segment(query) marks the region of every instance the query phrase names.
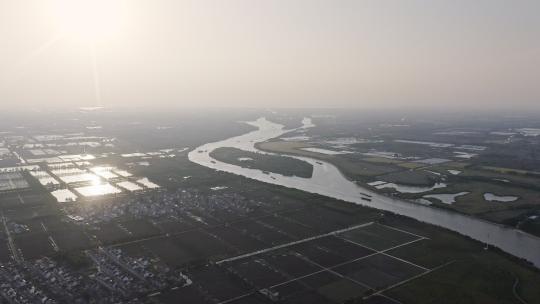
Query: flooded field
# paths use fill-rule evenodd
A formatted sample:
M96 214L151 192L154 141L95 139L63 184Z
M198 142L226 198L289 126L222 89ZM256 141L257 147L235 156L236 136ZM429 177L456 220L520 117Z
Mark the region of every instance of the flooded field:
M512 202L517 200L519 198L515 196L502 196L496 195L492 193L486 193L484 194L484 198L486 201L501 202Z
M329 155L335 155L351 153L352 152L342 151L338 151L326 149L318 148L302 148L302 150L318 153Z
M36 178L38 179L39 183L45 186L56 185L60 184L60 183L57 179L53 178L50 174L44 171L30 171L30 174Z
M74 188L74 190L81 194L82 196L87 197L100 196L112 194L117 194L122 192L121 190L115 187L110 184L106 183L107 184L103 184L87 186Z
M438 183L430 187L423 187L403 185L398 184L394 183L389 183L381 181L377 181L369 184L371 185L377 189L381 189L390 188L395 190L401 193L420 193L427 192L432 190L446 187L447 185L443 183Z
M423 198L432 198L437 200L445 204L452 204L456 202L456 198L467 194L470 192L459 192L461 193L449 194L440 194L424 195Z
M120 187L129 191L138 191L143 190L143 188L135 183L129 181L126 181L118 183L117 182L116 186Z
M56 198L57 202L61 203L72 202L76 201L78 197L72 192L70 190L66 189L59 189L61 190L56 190L51 192L52 195Z
M137 184L138 183L148 188L153 189L159 188L160 186L152 182L147 178L144 178L137 180Z

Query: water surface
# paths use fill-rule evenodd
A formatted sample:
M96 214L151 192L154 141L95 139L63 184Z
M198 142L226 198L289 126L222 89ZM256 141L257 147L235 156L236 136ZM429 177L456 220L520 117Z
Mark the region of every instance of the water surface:
M275 173L266 174L259 170L239 166L222 162L212 158L209 154L214 150L221 147L231 147L254 152L262 152L255 148L255 144L280 136L294 130L285 130L283 126L269 121L264 118L260 118L255 121L247 123L258 128L257 130L238 136L216 142L205 144L189 152L188 157L193 162L220 171L228 172L267 183L293 188L334 198L357 204L391 212L416 219L420 221L449 229L483 242L496 246L513 255L528 260L540 268L540 238L534 236L519 230L492 223L454 212L414 203L381 195L360 187L343 176L337 167L327 162L306 157L293 157L305 161L313 165L313 174L311 178L305 178L293 176L285 176ZM314 126L310 119L304 119L302 128L308 128ZM372 201L363 201L361 192L372 196Z

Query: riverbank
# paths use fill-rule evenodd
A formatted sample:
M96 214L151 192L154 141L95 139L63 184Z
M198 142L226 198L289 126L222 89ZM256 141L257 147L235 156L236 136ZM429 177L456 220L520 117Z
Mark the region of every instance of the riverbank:
M248 151L257 151L255 144L274 138L291 131L284 129L281 125L270 122L263 118L248 123L258 128L258 130L224 140L203 145L195 149L188 154L190 161L216 170L223 171L243 176L271 184L280 185L326 196L394 213L448 229L470 237L474 239L497 247L506 252L529 261L540 268L540 239L524 232L453 212L421 205L413 204L405 201L384 196L367 189L360 187L346 178L337 167L328 162L305 157L296 157L313 165L314 170L312 178L289 177L274 173L266 174L259 170L251 169L218 161L210 157L210 152L220 147L232 147ZM370 198L366 199L366 193Z

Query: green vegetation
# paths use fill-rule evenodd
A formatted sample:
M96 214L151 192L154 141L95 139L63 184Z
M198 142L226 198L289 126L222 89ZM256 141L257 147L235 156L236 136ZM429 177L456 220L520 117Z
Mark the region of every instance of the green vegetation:
M447 175L447 187L433 190L429 192L416 194L400 194L401 197L409 199L417 199L427 194L438 194L468 192L470 193L459 197L452 205L443 204L433 199L433 203L437 206L476 216L490 221L515 227L536 235L540 235L537 220L532 220L528 217L540 214L540 188L538 184L538 179L530 175L517 174L512 171L498 172L481 168L477 166L469 166L458 169L462 172L458 175L448 174L447 170L456 169L444 164L429 169ZM486 201L483 193L493 193L500 196L512 196L519 197L515 202L502 202Z
M479 165L476 159L461 161L454 161L432 166L413 162L405 162L397 160L374 157L363 158L357 154L337 155L328 155L301 150L310 145L300 142L271 141L256 145L259 149L271 152L305 156L330 162L336 166L351 180L362 182L368 182L376 179L399 184L414 186L429 186L441 181L441 177L445 175L447 187L441 188L428 192L414 194L410 193L398 194L403 199L418 199L427 194L443 194L465 192L470 193L459 197L456 202L450 205L433 200L434 205L441 208L451 209L461 213L473 215L491 221L516 227L533 234L540 235L538 219L531 220L527 217L540 214L540 187L538 183L538 177L531 171ZM365 144L356 144L358 151L368 151L373 148L394 151L404 155L408 155L414 152L415 156L452 158L451 152L427 148L421 145L405 144L386 141L385 143ZM517 196L518 200L511 202L493 202L484 200L484 194L489 192L501 196ZM449 174L448 170L458 170L462 172L458 175ZM427 172L426 170L438 172L441 176ZM382 194L392 190L381 190Z
M388 163L377 163L365 161L353 154L331 155L302 150L299 149L310 146L303 143L279 141L273 141L271 142L265 142L256 145L258 149L265 151L293 155L305 156L330 162L339 168L343 172L345 176L354 181L369 181L375 176L392 172L403 170L394 164Z
M426 165L421 163L409 162L404 162L397 165L399 166L406 169L415 169L419 168L427 166Z
M384 175L378 176L380 180L392 183L415 186L433 186L435 183L440 181L440 177L432 173L426 171L420 170L413 171L407 170L408 171L395 172Z
M311 164L300 160L289 157L272 155L245 151L235 148L227 148L219 148L211 152L210 155L214 158L220 161L244 167L261 170L267 172L272 172L288 176L295 176L307 178L312 177L313 168Z
M525 266L517 260L501 253L496 249L490 248L486 251L480 243L462 237L454 233L431 226L424 225L405 218L393 217L387 219L387 223L412 232L427 234L430 239L419 242L390 251L389 254L429 268L445 265L441 268L386 292L390 296L398 299L404 303L519 303L513 291L514 284L517 279L516 293L528 303L534 303L540 296L540 275L537 269Z
M538 217L533 219L529 218L527 218L522 222L524 223L518 227L524 231L525 231L535 235L540 236L540 217Z

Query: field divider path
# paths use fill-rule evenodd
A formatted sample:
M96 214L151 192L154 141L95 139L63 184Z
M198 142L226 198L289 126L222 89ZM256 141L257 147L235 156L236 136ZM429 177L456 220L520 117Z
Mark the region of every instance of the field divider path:
M250 220L256 220L258 219L272 216L272 214L265 214L258 216L241 218L239 219L215 225L210 225L207 227L194 227L183 231L172 233L164 233L152 236L129 241L120 242L112 244L105 246L111 248L116 247L120 247L126 245L133 244L145 241L156 239L172 237L195 231L200 231L206 229L210 229L214 228L225 227L234 223ZM282 212L296 211L300 211L306 208L295 208L297 209L286 210Z
M20 203L24 205L25 203L19 192L17 192L18 200L19 198ZM11 178L10 181L11 183Z
M2 222L8 241L8 246L13 258L16 262L20 262L24 260L23 259L19 254L18 250L16 246L13 238L7 224L7 220L4 214L3 210L0 210L1 214Z
M321 269L308 274L297 277L265 288L266 289L272 289L284 285L324 272L337 273L332 269L345 265L369 258L378 254L386 254L384 253L425 239L428 239L419 235L420 238L410 241L388 248L381 250L375 250L353 242L353 244L372 250L374 252L364 256L344 262L328 267L323 266L313 262L311 260L307 261L321 268ZM216 264L225 262L226 261L235 260L271 251L272 248L278 249L295 244L302 243L310 240L302 240L274 247L263 250L224 260L217 262ZM344 229L328 233L323 235L310 238L312 240L331 235L336 235L340 233L371 225L373 222L367 223ZM220 304L226 304L249 296L259 291L257 290L217 303ZM446 265L442 265L433 269L429 269L417 276L393 285L394 287L435 270ZM370 296L378 295L388 299L396 303L401 303L400 301L380 293L385 290L377 292ZM345 276L338 274L339 277L343 277L349 279L353 282L362 286L370 287L363 283L358 282ZM401 260L395 257L389 256L395 259Z
M342 237L337 237L345 241L354 244L358 246L366 248L370 250L375 251L376 254L381 254L386 256L400 261L416 267L426 271L430 270L431 269L416 264L411 262L394 256L387 253L385 252L387 251L395 249L396 248L391 248L383 250L380 251L362 244L356 242ZM421 237L420 238L401 244L402 245L406 245L419 241L424 240L427 238Z
M242 150L260 152L260 144L297 130L317 127L308 117L304 118L302 127L286 130L284 125L270 121L261 116L257 120L246 123L258 129L240 135L202 145L188 153L188 159L192 162L220 172L226 172L269 184L295 189L310 193L329 197L367 207L411 218L432 225L451 230L480 242L487 243L515 256L532 262L536 268L540 268L540 256L536 253L540 251L540 238L531 234L514 228L450 210L412 203L398 197L385 195L379 191L372 191L367 187L351 181L343 173L343 164L333 164L331 159L323 160L319 157L295 153L297 159L313 164L312 178L299 178L295 176L287 176L276 173L268 174L260 170L231 164L214 159L210 154L214 150L223 147L237 148ZM287 149L275 149L275 153L280 155L287 154ZM373 199L368 199L361 193L371 195Z
M215 263L218 265L227 262L229 262L268 252L279 249L310 241L329 236L336 235L341 233L368 226L373 224L375 222L370 222L361 224L342 229L323 234L318 235L311 237L283 244L271 247L253 252L233 257L221 260Z
M279 283L267 288L273 288L290 283L294 281L302 279L322 272L327 271L327 269L333 269L345 265L359 261L373 256L379 254L385 254L386 251L389 251L421 240L423 240L419 238L393 247L378 251L379 250L369 249L375 252L364 256L344 262L328 267L318 266L323 269L292 279L285 282ZM368 247L362 246L362 247L370 249ZM393 256L389 256L393 258ZM356 243L353 244L357 245Z
M521 297L518 292L518 287L520 282L519 277L516 276L515 279L512 289L513 294L516 299L521 303L523 304L527 304L529 303L522 298Z
M429 274L435 271L454 263L457 260L453 260L448 262L447 262L434 268L417 275L405 280L392 285L378 291L374 293L373 294L363 298L363 299L367 299L372 297L376 295L385 296L382 293L402 285Z
M372 287L366 284L354 279L335 271L331 268L335 268L335 266L333 267L326 267L320 264L315 262L308 258L303 256L299 257L301 258L305 261L320 268L324 271L334 274L334 275L343 279L348 280L354 283L364 287L368 289L373 289Z
M424 236L413 233L405 230L390 226L380 223L378 223L378 225L386 227L386 228L401 232L414 236L421 238L428 239L430 238Z

